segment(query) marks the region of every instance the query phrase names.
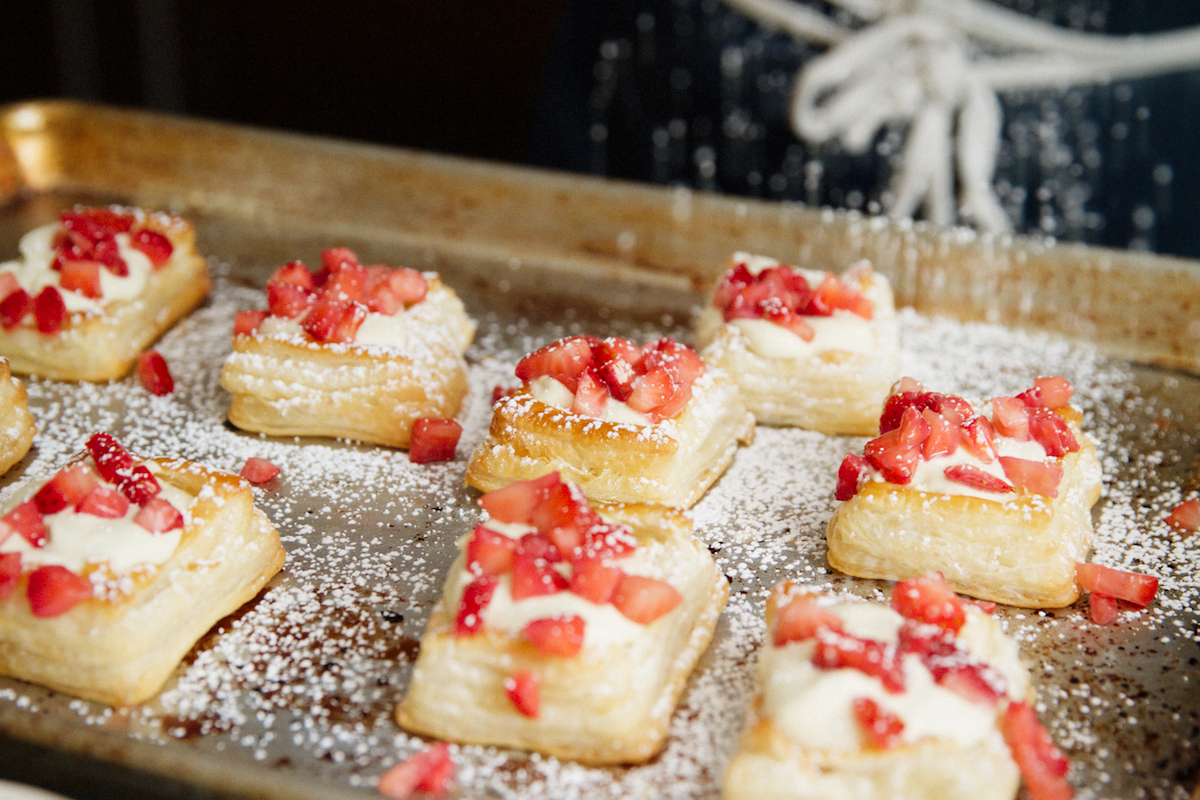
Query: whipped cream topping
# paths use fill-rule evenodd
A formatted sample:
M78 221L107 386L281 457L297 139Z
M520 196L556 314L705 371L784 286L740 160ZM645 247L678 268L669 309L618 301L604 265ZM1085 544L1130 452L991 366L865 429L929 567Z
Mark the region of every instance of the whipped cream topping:
M565 410L571 410L576 395L568 388L555 378L548 376L540 376L527 384L534 398L546 404ZM610 396L604 406L604 414L597 419L608 422L614 422L645 426L653 424L648 417L634 410L622 401Z

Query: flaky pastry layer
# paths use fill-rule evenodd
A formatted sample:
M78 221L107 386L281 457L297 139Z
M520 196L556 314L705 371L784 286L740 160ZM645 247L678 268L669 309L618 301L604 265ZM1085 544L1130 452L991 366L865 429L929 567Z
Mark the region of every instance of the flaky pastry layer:
M2 475L25 456L31 445L36 429L34 421L28 409L26 390L20 382L11 376L8 363L5 359L0 358L0 475Z

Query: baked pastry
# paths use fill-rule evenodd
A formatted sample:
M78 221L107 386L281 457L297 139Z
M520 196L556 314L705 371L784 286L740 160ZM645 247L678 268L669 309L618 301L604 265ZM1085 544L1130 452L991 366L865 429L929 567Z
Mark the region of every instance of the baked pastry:
M863 456L849 453L840 467L836 497L843 501L828 524L827 537L830 565L852 576L898 580L937 569L958 592L988 600L1033 608L1066 606L1078 598L1074 564L1085 561L1093 534L1090 509L1101 493L1101 472L1094 445L1080 430L1081 413L1067 404L1074 388L1063 377L1038 378L1033 388L1015 397L995 397L980 415L965 399L926 391L918 382L905 377L889 398L880 421L881 435L866 444Z
M421 418L447 418L455 416L468 389L463 355L475 331L457 295L434 274L380 265L363 266L346 247L323 251L323 268L314 274L298 260L279 268L267 284L268 310L240 312L235 321L233 352L224 365L220 383L233 395L228 419L242 429L278 436L336 437L407 449L414 421Z
M759 686L740 743L724 779L724 800L894 800L937 800L966 797L993 800L1014 799L1023 776L1032 797L1071 797L1066 777L1069 766L1035 716L1028 673L1020 663L1016 644L985 611L958 598L938 576L932 574L896 585L890 607L867 602L836 603L835 598L786 583L774 587L767 602L767 637L758 659Z
M115 705L136 704L156 694L184 655L212 625L254 597L284 563L284 552L274 526L254 505L250 485L233 475L181 460L133 458L111 435L97 432L87 443L87 454L79 456L48 481L21 491L4 507L0 527L0 673L70 694Z
M790 266L764 256L737 253L697 320L696 343L707 363L727 371L737 382L745 402L760 424L801 427L829 434L873 435L885 397L898 376L898 332L892 291L886 277L874 272L868 261L859 262L840 275Z
M515 370L524 385L495 403L488 436L476 449L467 467L466 483L486 492L516 480L528 480L555 470L579 486L592 500L652 503L686 508L694 504L730 464L738 444L752 441L755 420L742 403L736 384L724 371L707 367L693 349L667 338L639 347L625 339L573 336L553 343L523 358Z
M8 357L13 372L69 381L105 381L126 375L139 353L203 300L210 287L204 259L195 251L195 234L190 222L177 216L131 208L78 208L60 215L59 221L29 231L18 244L22 258L0 264L0 356Z
M663 744L677 700L692 669L710 641L729 589L706 548L690 536L690 522L681 512L657 506L597 504L594 511L578 488L553 473L538 479L514 483L480 498L489 518L460 542L461 550L426 628L407 693L396 713L400 725L413 732L460 742L525 748L590 764L633 763L648 760Z
M25 456L31 445L36 428L27 404L27 395L23 385L11 375L7 361L0 357L0 476Z

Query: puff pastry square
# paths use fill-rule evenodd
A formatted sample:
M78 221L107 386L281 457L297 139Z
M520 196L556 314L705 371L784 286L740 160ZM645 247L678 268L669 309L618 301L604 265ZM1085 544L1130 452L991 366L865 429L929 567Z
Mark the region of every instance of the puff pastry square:
M891 287L884 276L874 272L868 262L860 262L840 276L789 266L765 256L736 253L725 276L708 300L697 321L696 344L707 362L728 372L738 384L745 402L760 424L801 427L829 434L873 435L884 399L898 376L898 330Z
M279 269L268 284L269 310L240 314L231 353L222 370L221 384L233 394L228 419L239 428L276 436L335 437L407 449L415 420L422 418L452 418L457 414L467 390L466 365L463 355L475 331L457 295L434 274L359 264L353 252L338 247L324 252L325 268L314 276L298 261ZM392 280L417 285L413 292L402 297L390 289ZM243 324L243 314L259 316Z
M0 357L0 476L25 456L31 445L36 428L27 404L27 395L23 385L11 375L7 361Z
M20 242L21 258L0 265L0 355L8 357L13 372L70 381L104 381L124 376L142 351L205 298L210 284L204 259L195 250L195 231L188 221L177 216L131 208L78 208L60 215L60 221L29 231Z
M1078 599L1075 564L1086 560L1093 533L1090 510L1101 491L1101 471L1094 444L1080 429L1081 414L1062 397L1064 378L1038 378L1038 385L1017 397L997 398L976 408L961 398L926 391L915 381L904 379L889 400L879 428L885 432L865 446L866 456L848 455L839 472L838 498L844 500L827 525L829 564L844 573L865 578L903 579L937 569L957 591L982 599L1033 608L1066 606ZM1042 401L1042 387L1054 387L1053 400Z
M124 451L107 434L97 434L88 444L92 456L80 456L48 482L27 487L3 508L5 525L0 525L4 599L0 601L0 673L76 696L115 705L137 704L156 694L190 648L215 623L253 598L282 566L285 555L274 526L254 505L250 485L236 476L182 460L129 458L116 485L103 479L96 464ZM43 525L44 543L35 546L37 525ZM154 476L157 491L151 496L146 475Z
M592 512L580 492L553 474L536 481L517 483L485 496L481 502L495 514L466 538L425 631L407 693L396 713L401 726L417 733L460 742L524 748L589 764L637 763L648 759L661 748L678 698L695 663L709 643L729 588L705 547L690 537L690 522L681 512L659 506L598 504ZM529 494L532 488L542 492L544 504L535 515L538 525L499 521L500 511L490 498ZM512 564L498 566L493 558L498 540L514 553ZM544 516L546 507L575 520L550 523ZM548 583L544 594L526 594L538 579ZM616 584L606 583L603 575L616 576Z
M1027 757L1009 744L1032 732L1043 739L1043 751L1061 773L1068 766L1032 713L1029 675L1019 661L1016 644L987 613L954 597L935 575L896 586L891 607L866 602L845 602L786 583L773 588L767 603L767 636L758 660L758 687L741 740L724 779L724 800L867 800L969 798L1008 800L1016 797ZM919 599L931 592L954 613L925 615L895 598L911 591Z
M689 348L666 338L640 347L620 338L569 337L528 355L516 368L524 385L495 404L488 435L473 453L465 475L468 485L486 491L555 471L581 487L588 497L602 501L651 503L686 508L694 504L730 465L739 443L752 442L755 418L746 410L735 382L722 370L709 367ZM644 388L650 384L666 388L641 403Z

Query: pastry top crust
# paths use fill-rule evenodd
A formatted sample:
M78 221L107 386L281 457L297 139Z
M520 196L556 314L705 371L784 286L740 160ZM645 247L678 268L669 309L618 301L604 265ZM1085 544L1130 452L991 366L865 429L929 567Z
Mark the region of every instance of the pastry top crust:
M2 475L25 456L31 445L36 428L33 418L28 409L26 390L19 380L11 376L7 359L0 358L0 475Z

